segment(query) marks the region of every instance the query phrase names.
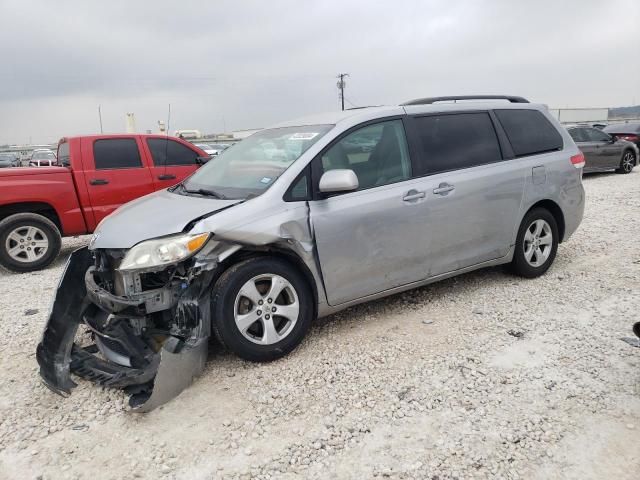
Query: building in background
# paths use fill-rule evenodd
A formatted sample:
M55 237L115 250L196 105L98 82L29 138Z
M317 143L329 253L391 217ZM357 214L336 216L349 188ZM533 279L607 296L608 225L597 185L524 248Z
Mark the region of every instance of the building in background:
M129 133L136 133L135 118L135 114L133 113L126 113L126 132Z

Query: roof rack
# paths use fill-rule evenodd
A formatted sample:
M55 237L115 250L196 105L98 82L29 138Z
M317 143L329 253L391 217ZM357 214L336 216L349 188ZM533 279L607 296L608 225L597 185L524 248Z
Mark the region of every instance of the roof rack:
M465 100L507 100L512 103L530 103L527 99L519 96L499 95L469 95L465 96L452 96L430 97L412 100L399 104L402 106L417 105L432 104L437 102Z

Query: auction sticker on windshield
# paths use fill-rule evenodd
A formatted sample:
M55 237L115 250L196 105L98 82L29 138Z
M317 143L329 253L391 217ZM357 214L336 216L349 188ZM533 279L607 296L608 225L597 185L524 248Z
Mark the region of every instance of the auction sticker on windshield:
M301 132L293 134L290 138L289 136L289 140L310 140L317 136L319 134L316 132Z

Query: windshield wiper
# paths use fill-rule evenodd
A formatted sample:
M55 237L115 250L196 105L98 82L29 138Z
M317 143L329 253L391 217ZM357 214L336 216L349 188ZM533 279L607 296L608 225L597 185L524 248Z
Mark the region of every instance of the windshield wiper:
M227 199L227 197L222 194L210 189L199 188L199 189L194 190L190 190L185 187L183 184L182 188L184 192L191 194L199 194L205 196L209 196L220 199Z

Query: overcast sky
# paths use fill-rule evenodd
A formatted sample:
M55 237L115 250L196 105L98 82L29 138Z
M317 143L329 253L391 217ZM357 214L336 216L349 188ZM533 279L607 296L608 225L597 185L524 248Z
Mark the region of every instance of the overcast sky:
M395 104L415 97L479 93L517 94L553 107L588 107L625 106L640 102L640 1L451 0L417 1L283 1L273 0L251 1L92 1L0 0L0 143L55 142L60 136L99 132L97 106L101 105L105 133L125 131L125 112L134 112L138 131L157 130L157 120L165 120L171 103L171 130L196 128L208 133L260 127L299 116L339 108L335 75L348 71L346 96L348 106Z

